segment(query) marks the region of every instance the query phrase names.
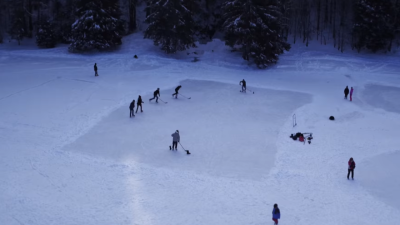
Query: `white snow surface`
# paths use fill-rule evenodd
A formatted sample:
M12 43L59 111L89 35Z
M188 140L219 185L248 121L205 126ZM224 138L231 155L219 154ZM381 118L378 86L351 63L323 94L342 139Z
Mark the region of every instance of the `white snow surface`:
M348 52L344 54L325 46L293 46L292 50L282 55L277 65L265 70L259 70L243 61L238 53L233 53L219 40L173 55L166 55L138 33L125 38L120 50L110 53L69 54L66 46L49 49L36 49L31 41L24 41L19 48L14 41L0 46L0 225L83 224L87 225L114 224L140 225L273 224L271 213L273 204L278 203L282 213L279 224L286 225L370 225L397 225L400 220L400 147L399 128L400 124L400 68L398 55L373 55ZM171 134L178 129L181 135L181 144L193 154L187 156L180 146L177 152L170 152ZM129 119L129 103L142 94L144 111ZM290 133L312 132L314 137L311 145L289 139ZM351 156L356 161L355 180L347 180L347 162ZM343 99L343 90L346 85L354 88L353 102ZM169 103L147 101L159 86L161 90L161 99ZM240 93L239 81L245 78L251 91ZM182 84L180 93L187 97L172 98L173 88ZM204 51L197 62L191 62L197 50ZM96 61L100 77L94 77L93 65ZM296 114L297 126L292 128L292 114ZM335 122L327 119L332 115L336 117Z

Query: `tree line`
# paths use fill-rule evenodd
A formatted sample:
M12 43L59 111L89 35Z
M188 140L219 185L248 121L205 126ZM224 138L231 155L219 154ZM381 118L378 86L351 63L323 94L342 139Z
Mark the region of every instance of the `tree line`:
M280 54L290 49L290 44L300 42L308 46L310 42L317 42L324 45L330 44L341 52L351 49L359 52L365 50L373 52L383 51L388 52L398 47L400 38L400 0L280 0L0 0L0 44L6 36L19 42L24 38L35 38L38 47L51 48L58 43L69 43L69 51L76 52L113 49L122 43L122 36L135 32L140 24L138 15L143 8L146 15L144 22L148 26L144 31L144 38L150 39L166 53L173 53L195 47L197 43L204 43L212 40L218 34L232 50L240 52L244 60L252 61L262 69L278 61Z

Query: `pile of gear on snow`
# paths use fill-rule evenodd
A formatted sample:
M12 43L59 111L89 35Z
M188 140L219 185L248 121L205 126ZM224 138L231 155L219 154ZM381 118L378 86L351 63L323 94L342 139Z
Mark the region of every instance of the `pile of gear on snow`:
M299 132L295 134L291 134L290 138L291 138L296 141L296 140L300 140L299 141L304 143L305 144L306 139L310 145L311 143L312 138L313 140L312 133L301 133Z

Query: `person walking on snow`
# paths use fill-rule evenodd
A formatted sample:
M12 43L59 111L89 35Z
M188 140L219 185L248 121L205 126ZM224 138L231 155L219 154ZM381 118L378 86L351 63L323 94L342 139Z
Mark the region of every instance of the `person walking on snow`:
M347 85L345 89L344 90L345 98L346 100L349 93L349 90Z
M353 87L351 87L350 94L350 101L352 101L353 89Z
M177 129L176 132L171 135L173 138L172 149L171 147L170 145L170 150L177 150L177 143L180 142L180 137L179 132Z
M242 85L242 91L240 92L246 92L246 81L243 79L244 80L240 81L239 85Z
M156 103L158 103L158 97L160 97L160 90L158 87L156 91L154 91L153 96L153 98L149 99L150 102L155 99L156 99Z
M94 66L95 76L99 76L97 70L98 70L97 65L97 63L95 63Z
M181 89L181 85L180 84L177 88L176 86L175 93L171 95L176 97L174 98L178 98L177 97L179 93L178 94L180 87Z
M349 162L348 160L348 171L347 178L348 180L351 172L352 179L354 180L354 170L356 166L355 162L354 162L353 158L350 158Z
M277 204L274 204L274 207L272 213L272 220L273 220L275 225L279 224L278 223L278 219L280 219L280 209L279 209Z
M129 108L130 110L130 117L135 116L134 114L135 100L133 100L130 104Z
M142 107L142 103L144 103L142 100L141 96L139 95L137 102L137 106L136 113L137 113L140 105L140 109L142 113L143 112Z

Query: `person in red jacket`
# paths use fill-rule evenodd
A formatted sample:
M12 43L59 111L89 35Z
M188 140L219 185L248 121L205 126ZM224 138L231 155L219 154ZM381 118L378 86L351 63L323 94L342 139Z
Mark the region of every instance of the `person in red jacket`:
M354 170L356 166L355 162L354 162L353 158L350 158L349 162L348 160L348 171L347 178L348 180L351 172L352 178L354 181Z

